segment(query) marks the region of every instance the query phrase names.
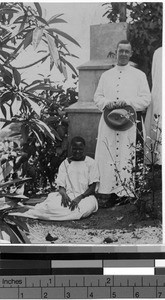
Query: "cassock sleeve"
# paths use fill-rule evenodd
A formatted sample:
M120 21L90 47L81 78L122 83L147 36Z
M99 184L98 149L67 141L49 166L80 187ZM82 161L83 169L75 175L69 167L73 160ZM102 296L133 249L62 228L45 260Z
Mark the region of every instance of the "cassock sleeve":
M66 160L62 162L59 168L58 173L56 180L57 187L61 186L62 187L66 188L66 169L67 165L66 164Z
M142 111L146 109L149 105L151 101L151 95L147 79L145 73L141 72L140 73L138 77L139 77L137 82L138 82L137 96L131 100L129 104L133 106L134 107L136 111Z
M104 95L104 87L103 89L104 83L104 74L102 74L99 81L96 91L94 95L94 101L96 105L100 111L103 111L105 107L109 102L110 104L110 99L107 99Z

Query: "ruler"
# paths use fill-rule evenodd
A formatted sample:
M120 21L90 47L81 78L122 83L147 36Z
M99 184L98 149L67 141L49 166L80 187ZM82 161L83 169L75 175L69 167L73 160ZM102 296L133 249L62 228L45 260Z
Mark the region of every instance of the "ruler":
M165 275L146 275L142 276L138 275L110 275L112 276L104 275L48 275L35 276L0 276L0 299L94 299L129 298L165 298Z

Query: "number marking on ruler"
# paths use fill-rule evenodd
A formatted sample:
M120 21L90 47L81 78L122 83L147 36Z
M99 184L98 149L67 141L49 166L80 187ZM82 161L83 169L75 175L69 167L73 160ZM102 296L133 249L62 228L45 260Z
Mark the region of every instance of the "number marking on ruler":
M142 276L136 275L110 275L112 276L104 275L51 275L49 276L45 275L37 276L0 276L0 299L92 299L105 298L105 299L116 298L165 298L165 275L146 275Z

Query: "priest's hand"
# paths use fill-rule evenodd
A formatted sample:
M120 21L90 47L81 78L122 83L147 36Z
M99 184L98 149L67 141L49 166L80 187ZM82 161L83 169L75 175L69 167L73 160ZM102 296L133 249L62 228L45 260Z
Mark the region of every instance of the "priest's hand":
M124 101L118 101L117 104L118 107L123 108L128 104Z
M106 107L109 109L123 108L128 104L124 101L120 101L116 100L118 101L114 101L107 104Z
M117 101L112 101L114 102L109 102L105 107L109 109L113 109L117 107Z

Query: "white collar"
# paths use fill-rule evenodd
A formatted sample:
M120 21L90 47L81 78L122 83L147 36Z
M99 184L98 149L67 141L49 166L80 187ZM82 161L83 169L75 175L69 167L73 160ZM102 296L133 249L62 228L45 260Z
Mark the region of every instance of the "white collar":
M116 69L119 71L125 71L129 69L130 65L129 62L127 65L123 66L116 65Z

